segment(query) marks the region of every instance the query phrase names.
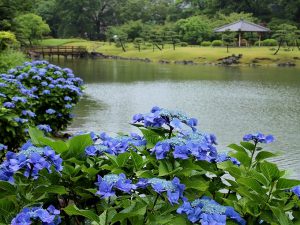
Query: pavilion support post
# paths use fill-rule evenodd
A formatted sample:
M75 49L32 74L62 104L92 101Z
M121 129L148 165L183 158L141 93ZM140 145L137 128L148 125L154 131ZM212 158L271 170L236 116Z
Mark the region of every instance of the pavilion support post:
M261 45L261 33L258 33L259 38L258 42L260 48Z
M239 47L241 47L241 40L242 36L241 32L239 32Z

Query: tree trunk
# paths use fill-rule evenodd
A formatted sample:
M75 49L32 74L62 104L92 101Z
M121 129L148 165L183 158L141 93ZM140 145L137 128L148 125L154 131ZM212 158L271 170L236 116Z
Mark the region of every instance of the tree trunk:
M229 45L227 43L227 53L229 53Z
M157 43L155 43L155 45L160 51L163 50L159 47Z
M298 41L296 39L296 45L299 51L300 51L300 47Z
M120 39L120 43L123 51L126 52L126 50L122 41Z
M280 48L282 44L282 38L279 43L278 48L274 54L275 56L277 54L280 49Z

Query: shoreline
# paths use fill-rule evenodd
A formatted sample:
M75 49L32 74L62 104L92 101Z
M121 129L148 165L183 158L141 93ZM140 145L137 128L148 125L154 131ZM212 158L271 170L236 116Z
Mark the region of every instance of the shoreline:
M250 67L271 67L300 68L300 66L298 63L289 61L285 62L273 61L268 58L260 58L258 57L254 59L252 63L243 63L239 61L242 57L242 55L237 55L233 54L230 56L218 59L218 62L196 62L192 60L176 60L174 61L166 59L161 59L157 61L149 58L131 57L127 57L116 55L107 55L100 52L89 52L89 56L93 58L108 59L116 60L135 61L143 62L147 63L170 64L182 65L193 66L214 66L237 67L241 67L245 66ZM272 61L272 63L258 63L261 61ZM300 63L300 57L294 57L293 60L298 60Z
M254 47L230 47L228 53L225 47L204 47L196 45L184 46L186 47L177 46L175 51L171 45L166 44L162 50L154 49L151 48L146 45L141 46L141 51L138 51L132 43L126 43L126 52L112 43L106 42L82 40L83 39L45 39L40 44L40 46L65 46L84 47L90 56L96 58L100 58L124 60L158 63L163 64L199 65L216 66L228 66L237 67L241 66L254 67L266 66L275 67L295 67L300 68L300 50L291 48L293 49L282 48L277 55L274 55L275 47Z

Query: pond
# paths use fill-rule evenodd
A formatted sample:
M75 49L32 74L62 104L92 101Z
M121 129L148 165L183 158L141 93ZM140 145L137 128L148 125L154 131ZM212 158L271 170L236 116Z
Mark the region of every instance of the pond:
M69 60L52 60L53 63L72 68L77 75L84 79L86 86L85 95L74 111L76 117L69 130L73 132L84 130L91 131L105 131L110 133L138 131L129 124L133 114L147 112L154 106L180 110L186 112L189 116L198 118L200 131L214 133L218 139L220 151L226 150L227 145L234 142L239 142L244 134L260 131L267 134L272 134L276 137L277 141L267 147L282 154L274 160L282 167L290 171L290 176L300 178L297 173L300 169L300 68L252 67L224 67L202 66L165 65L150 63L115 60L87 59Z

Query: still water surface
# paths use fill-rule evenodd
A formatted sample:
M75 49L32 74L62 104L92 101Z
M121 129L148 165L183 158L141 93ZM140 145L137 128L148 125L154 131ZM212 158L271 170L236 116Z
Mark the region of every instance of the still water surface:
M205 132L213 133L217 136L219 144L219 150L226 150L227 145L234 142L239 142L244 134L259 131L268 134L273 134L276 138L276 142L267 147L272 150L281 152L281 156L275 159L282 168L293 169L291 176L300 178L300 68L287 68L265 67L252 68L248 67L232 68L218 67L150 64L139 62L82 59L80 60L62 60L53 62L62 66L72 68L77 75L84 79L86 86L85 95L74 111L76 118L70 127L70 131L92 130L97 131L105 131L111 133L136 131L136 128L129 126L133 114L147 112L154 106L180 110L199 120L199 129Z

